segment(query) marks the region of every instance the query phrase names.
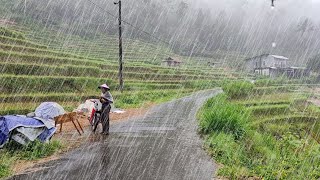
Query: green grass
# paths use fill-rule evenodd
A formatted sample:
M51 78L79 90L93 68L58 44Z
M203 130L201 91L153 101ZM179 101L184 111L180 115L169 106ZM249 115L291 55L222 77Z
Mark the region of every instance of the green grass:
M102 77L109 78L107 77L117 76L118 71L118 67L116 65L112 65L103 67L91 66L69 65L60 66L56 65L37 64L21 63L0 63L0 69L3 74L23 75L27 75L56 76L68 76L79 77L83 76L88 77ZM197 72L187 73L188 72L169 70L165 70L149 69L141 67L135 66L125 66L124 70L124 74L127 78L131 79L138 78L149 78L153 77L158 78L164 77L165 78L194 78L198 79L200 78L209 79L210 77L213 79L219 79L225 76L222 74L217 74L201 73L197 74Z
M260 87L280 86L287 85L308 85L312 84L316 82L312 77L301 78L297 79L290 79L283 77L282 78L270 79L259 79L255 81L255 84Z
M12 141L5 145L4 149L8 151L8 152L22 160L34 160L49 156L53 154L62 148L62 144L58 141L51 141L47 143L43 143L37 140L35 141L30 143L24 146Z
M53 141L46 143L41 143L41 142L37 140L33 142L31 142L25 146L23 146L19 144L12 141L7 144L6 144L4 148L0 150L0 178L4 178L9 176L13 173L12 172L11 168L16 160L35 160L52 155L62 148L62 144L58 141Z
M94 99L98 97L99 93L98 91L93 91L86 93L44 93L36 93L16 95L0 95L0 101L3 103L0 103L0 115L15 114L26 114L33 111L41 102L48 101L52 101L57 102L62 105L65 109L72 110L76 108L80 104L84 102L85 100L94 98ZM159 103L167 101L181 97L189 94L198 89L184 89L178 90L174 89L162 90L154 90L132 91L127 91L123 93L120 93L116 91L112 92L115 102L116 107L121 108L133 108L140 107L147 103Z
M187 95L194 91L195 90L185 89L187 90L180 89L182 90L178 90L164 91L166 90L157 91L135 92L129 94L131 95L120 95L116 100L115 98L115 103L116 107L125 108L133 108L140 107L147 103L158 103L165 102L170 100L179 98Z
M36 43L26 40L15 38L10 37L6 36L1 36L0 34L0 42L7 44L18 45L22 45L31 47L40 48L45 48L43 49L47 48L47 46L41 45L37 43Z
M89 59L85 57L72 54L69 54L56 51L48 50L50 49L37 48L26 46L16 45L6 44L0 43L0 49L4 51L18 52L22 53L31 54L36 54L47 55L64 57L68 57L82 59Z
M200 132L205 139L205 147L210 155L218 162L224 165L218 170L218 176L222 176L231 179L247 179L251 178L272 179L320 179L320 144L319 146L320 138L319 108L311 107L297 108L301 103L304 107L307 98L304 95L292 93L261 95L257 94L244 98L237 99L220 96L209 99L207 103L201 108L198 115ZM245 129L240 137L235 136L235 132L236 128ZM247 113L253 115L243 119ZM233 120L227 120L233 118Z
M13 163L16 159L15 157L12 157L12 155L6 151L0 149L0 178L4 178L10 176L12 172L11 169L11 167Z
M13 38L21 39L25 39L24 35L21 33L14 31L8 29L3 27L0 27L0 36L5 36Z
M274 115L284 114L288 113L290 109L290 105L288 104L281 104L277 105L269 105L253 106L248 108L253 114L257 116Z
M246 132L248 128L248 124L250 115L250 112L246 110L244 106L239 105L231 103L228 103L226 95L220 95L213 99L208 100L199 114L201 120L199 124L199 129L200 133L205 134L210 134L210 132L223 132L233 134L236 139L240 139ZM216 109L213 112L212 109Z
M252 94L254 87L255 86L251 83L246 81L235 81L233 82L226 82L222 87L223 91L227 94L227 96L234 99L239 98L243 98L248 96Z

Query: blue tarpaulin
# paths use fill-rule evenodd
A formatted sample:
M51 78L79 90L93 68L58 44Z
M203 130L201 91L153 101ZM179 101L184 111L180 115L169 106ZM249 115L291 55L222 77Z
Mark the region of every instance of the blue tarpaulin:
M0 147L4 145L10 138L14 137L14 139L20 139L16 141L22 144L32 140L37 139L43 142L47 141L48 140L52 137L56 130L54 126L54 122L49 120L40 119L36 118L32 118L20 116L9 115L7 116L0 117Z

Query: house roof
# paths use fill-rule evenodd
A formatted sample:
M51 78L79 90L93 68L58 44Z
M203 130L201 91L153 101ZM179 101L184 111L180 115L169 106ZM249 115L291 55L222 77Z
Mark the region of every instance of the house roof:
M269 54L260 54L262 55L252 57L250 58L245 59L245 61L248 61L258 57L267 56L271 55Z
M306 70L308 68L304 67L293 67L295 66L289 68L293 69L297 69Z
M261 54L263 55L256 56L249 58L245 59L245 61L248 61L258 57L267 56L271 56L277 59L289 60L289 58L283 56L277 55L265 54Z
M273 57L279 59L288 60L289 58L283 56L275 55L270 55Z

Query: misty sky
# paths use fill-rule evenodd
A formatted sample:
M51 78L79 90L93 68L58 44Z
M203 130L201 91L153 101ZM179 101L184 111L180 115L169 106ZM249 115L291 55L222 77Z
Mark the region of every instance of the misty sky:
M236 12L242 10L246 12L247 16L256 16L260 14L263 14L271 10L271 0L189 0L189 2L195 3L199 6L206 8L210 8L212 15L217 14L223 10L231 12ZM320 19L319 13L320 9L320 0L276 0L275 4L276 6L275 10L278 14L282 16L281 18L286 18L286 17L290 20L308 17L319 23Z

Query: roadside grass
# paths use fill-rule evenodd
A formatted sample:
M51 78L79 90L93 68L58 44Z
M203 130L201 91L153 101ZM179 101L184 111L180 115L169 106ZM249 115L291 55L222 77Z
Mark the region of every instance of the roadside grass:
M248 128L248 124L250 115L250 112L246 110L243 106L227 102L227 96L223 95L218 95L216 98L208 100L201 111L200 116L199 131L203 134L210 134L210 132L221 132L228 133L234 135L234 139L240 139L246 132ZM212 109L216 109L213 112Z
M320 138L319 108L310 105L306 103L307 97L305 94L283 92L281 88L272 93L264 94L250 94L244 93L239 97L235 97L231 94L226 93L208 100L198 113L199 125L199 132L205 139L205 147L210 155L218 162L222 164L218 172L218 176L222 176L231 179L247 179L251 178L270 179L320 179L320 147L319 142ZM230 88L239 88L239 86L235 86L229 85ZM240 128L241 136L234 136L238 133ZM238 90L232 90L234 93Z
M133 92L127 95L121 95L117 97L119 98L115 98L115 106L121 108L137 108L149 103L160 103L168 101L182 97L187 95L194 91L194 89L181 89L183 90L178 90L164 91L166 90L157 91L151 92L153 91L147 92L149 91L141 92Z
M11 154L4 150L1 150L0 148L0 178L4 178L10 176L12 172L11 169L12 164L13 164L16 159L16 157L11 156Z
M11 168L16 161L18 160L22 160L31 161L50 156L59 151L64 146L58 141L54 140L46 143L42 143L39 141L35 141L30 143L25 146L23 146L19 144L12 141L7 144L6 144L4 148L0 150L0 178L4 178L9 176L13 173Z
M249 96L253 91L254 89L254 84L251 83L246 81L237 81L230 83L231 82L226 82L222 87L223 91L227 94L228 97L233 99L237 98L241 98Z

